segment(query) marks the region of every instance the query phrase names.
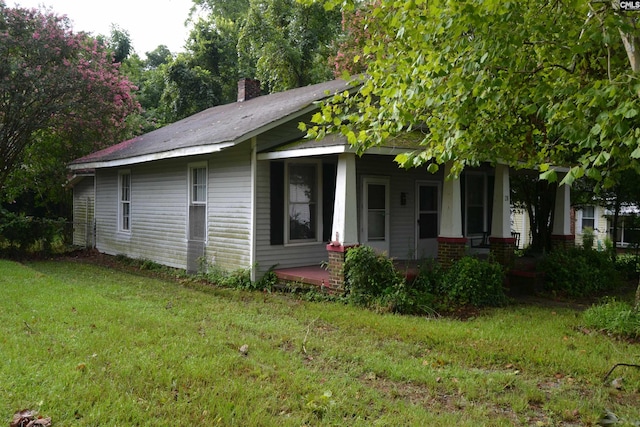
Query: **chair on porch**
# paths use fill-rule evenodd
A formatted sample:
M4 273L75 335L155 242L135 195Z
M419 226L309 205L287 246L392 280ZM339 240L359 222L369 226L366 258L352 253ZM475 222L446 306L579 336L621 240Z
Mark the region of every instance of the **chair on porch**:
M520 236L521 236L520 232L516 232L512 231L511 234L512 238L516 239L515 240L514 244L516 249L518 249L520 246Z
M489 240L489 233L487 232L483 232L482 235L470 236L469 237L469 241L472 248L488 248L490 247Z

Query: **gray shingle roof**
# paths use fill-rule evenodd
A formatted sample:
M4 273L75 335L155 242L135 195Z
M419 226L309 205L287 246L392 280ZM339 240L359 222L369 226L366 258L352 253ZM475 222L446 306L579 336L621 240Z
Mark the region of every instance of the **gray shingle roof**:
M69 165L73 169L107 166L115 162L130 164L163 158L169 158L217 151L225 147L239 143L272 127L284 119L292 118L305 112L312 107L314 102L324 99L331 95L350 88L345 80L335 80L323 83L258 97L247 101L216 106L161 128L75 160Z

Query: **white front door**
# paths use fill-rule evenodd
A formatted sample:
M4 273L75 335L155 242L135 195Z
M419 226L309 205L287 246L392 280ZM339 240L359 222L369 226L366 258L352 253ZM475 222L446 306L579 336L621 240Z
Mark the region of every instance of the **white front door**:
M389 253L389 179L384 177L363 177L363 184L362 234L361 239L363 244L371 247L380 253L384 252Z
M438 183L434 182L418 182L416 186L416 217L417 221L416 230L416 259L429 258L433 258L437 256L437 252L438 246L437 239L439 232L439 226L440 188Z

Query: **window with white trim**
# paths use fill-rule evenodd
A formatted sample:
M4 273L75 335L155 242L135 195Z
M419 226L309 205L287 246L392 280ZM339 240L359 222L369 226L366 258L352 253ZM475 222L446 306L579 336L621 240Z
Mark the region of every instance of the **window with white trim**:
M196 241L206 241L207 233L207 220L206 216L207 202L207 167L206 163L196 163L189 165L189 209L188 239Z
M206 204L207 182L206 176L207 174L207 170L205 166L195 166L190 168L191 174L191 195L190 202L193 204Z
M595 229L595 206L585 206L580 210L582 211L581 226L581 230L588 228Z
M118 214L118 230L122 232L131 232L131 175L129 171L121 171L118 175L118 197L119 201Z
M287 167L286 185L287 193L286 197L288 217L287 224L287 241L291 243L318 241L319 232L318 231L320 213L320 208L319 195L321 191L319 177L319 162L288 162Z

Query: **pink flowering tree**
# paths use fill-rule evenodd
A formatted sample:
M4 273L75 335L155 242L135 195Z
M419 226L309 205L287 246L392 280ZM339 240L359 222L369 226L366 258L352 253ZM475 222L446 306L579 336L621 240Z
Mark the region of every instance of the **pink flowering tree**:
M0 0L0 185L1 193L7 193L7 181L16 171L34 168L33 160L54 157L60 162L60 156L72 158L109 145L128 135L127 117L140 109L132 94L135 88L119 71L119 64L113 62L112 55L105 46L85 33L73 33L69 19L38 9L10 8Z

